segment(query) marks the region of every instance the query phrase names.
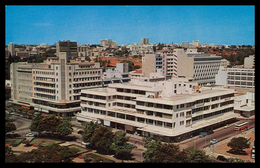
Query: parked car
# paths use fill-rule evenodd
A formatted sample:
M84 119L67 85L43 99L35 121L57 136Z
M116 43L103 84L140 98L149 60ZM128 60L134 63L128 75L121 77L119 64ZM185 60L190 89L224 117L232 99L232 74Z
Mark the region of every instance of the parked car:
M227 161L227 160L223 155L219 155L217 158L217 160L223 161Z
M255 149L255 141L254 139L252 146L253 149Z
M230 127L229 123L228 125L227 123L224 128L226 129Z
M214 139L212 139L209 144L210 145L214 144L218 142L218 140Z
M26 133L26 137L34 137L36 135L32 133L28 133L27 135Z
M83 140L82 144L85 145L90 145L90 142L84 142Z
M207 135L207 133L205 132L200 132L199 137L203 137Z
M27 116L25 115L23 115L22 118L27 118Z
M251 149L251 158L254 159L255 159L255 149Z

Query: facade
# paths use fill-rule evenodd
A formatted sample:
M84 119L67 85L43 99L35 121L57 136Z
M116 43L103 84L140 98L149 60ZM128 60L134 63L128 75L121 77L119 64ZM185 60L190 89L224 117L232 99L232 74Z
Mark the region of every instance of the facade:
M200 85L205 85L209 83L211 84L215 84L215 76L219 69L221 62L221 56L214 56L210 54L201 53L197 52L197 49L187 49L186 51L183 49L175 49L172 51L164 51L160 53L152 54L146 54L142 61L142 70L144 75L151 73L158 72L162 75L169 79L173 77L184 77L188 78L192 81L196 82Z
M184 48L189 48L189 42L182 42L181 46Z
M249 57L245 57L244 60L244 68L249 68L250 69L255 68L255 55L250 55Z
M225 87L231 87L250 88L255 88L255 69L237 68L227 68L221 67L219 70L218 74L216 76L216 84L218 85L222 85Z
M82 90L81 97L81 113L77 113L77 119L81 121L96 121L108 126L125 130L132 133L136 132L142 135L154 137L158 136L166 140L176 140L193 134L199 131L213 128L219 124L224 124L234 118L234 90L220 88L198 87L196 83L186 82L189 80L182 78L173 78L172 80L155 82L143 82L132 80L131 82L122 84L109 84L107 88L99 88L84 90Z
M68 57L67 52L59 52L59 57L49 57L42 63L29 63L25 62L13 63L11 65L11 74L10 76L12 84L11 91L12 89L11 99L14 104L18 104L34 108L34 109L42 112L64 116L71 115L75 113L80 111L80 98L81 90L90 88L101 87L102 85L102 69L98 63L91 62L87 62L79 59L67 61Z
M11 56L15 55L15 50L14 43L10 43L8 46L8 51L10 52Z
M67 60L69 63L70 59L74 59L77 58L78 55L77 50L77 42L72 42L69 40L66 41L58 41L56 44L56 52L57 56L58 56L60 52L66 52L67 54L68 59Z
M149 39L147 38L142 38L141 41L141 45L145 45L149 44Z
M246 94L240 95L235 97L234 102L234 111L235 113L239 113L241 115L245 117L249 117L255 114L255 93L253 92L247 92Z
M129 67L128 63L118 63L117 62L116 67L117 68L109 67L106 68L106 72L103 73L103 84L101 84L105 87L108 86L109 83L122 83L130 81L129 74Z

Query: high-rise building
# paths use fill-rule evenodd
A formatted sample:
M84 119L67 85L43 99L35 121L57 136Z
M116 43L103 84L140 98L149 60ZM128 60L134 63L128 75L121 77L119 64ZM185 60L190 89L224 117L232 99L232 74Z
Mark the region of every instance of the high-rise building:
M42 63L30 63L24 62L12 63L10 67L10 79L12 83L11 92L11 99L13 103L33 108L36 110L41 112L63 116L68 116L80 111L80 100L81 90L98 87L102 87L102 70L99 63L85 61L78 59L67 61L68 57L68 52L59 52L59 57L49 57Z
M66 52L67 54L67 61L71 61L69 60L77 58L77 42L72 42L69 40L65 41L58 41L56 44L56 53L58 57L59 55L59 53L62 52Z
M106 40L101 40L100 43L101 47L102 45L103 47L108 45L108 41Z
M192 45L196 47L199 46L199 40L195 40L197 41L193 41L192 44Z
M141 41L141 45L145 45L149 44L149 39L147 38L142 38Z
M10 52L11 56L14 56L15 54L15 50L14 43L10 43L8 46L8 51Z

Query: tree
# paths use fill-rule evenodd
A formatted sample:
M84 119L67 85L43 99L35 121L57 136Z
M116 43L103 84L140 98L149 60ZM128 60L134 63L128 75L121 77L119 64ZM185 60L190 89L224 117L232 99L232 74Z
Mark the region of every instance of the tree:
M9 118L9 117L6 116L5 119L5 133L15 130L16 130L16 126L15 125Z
M211 162L211 160L208 155L206 155L205 151L194 148L189 147L184 150L187 152L186 162L195 163L206 163Z
M32 121L30 126L30 130L32 131L39 132L37 133L42 134L40 133L44 131L44 130L43 126L41 122L43 118L44 117L40 115L36 115L38 116L34 117Z
M59 135L63 136L63 137L68 135L72 133L73 131L72 125L69 120L63 120L63 122L56 127L56 131Z
M90 139L94 133L95 129L99 127L100 127L100 125L96 123L93 123L92 121L90 122L86 122L82 124L85 128L84 129L84 133L82 135L83 141L86 142L90 142Z
M110 147L114 152L115 150L115 157L124 160L122 159L126 159L130 158L130 154L133 148L133 146L127 143L127 142L129 138L130 137L126 137L126 132L122 131L117 131L114 136L112 145Z
M241 154L239 153L244 153L243 149L250 148L250 143L248 143L249 140L243 137L237 137L232 138L230 142L226 145L232 149L230 151L234 153Z
M90 141L91 146L93 146L97 147L99 152L104 152L103 149L105 149L108 153L108 149L109 150L112 143L113 137L113 132L110 130L112 129L107 127L101 126L99 127L94 130L94 134L91 136Z
M186 152L184 151L180 151L180 149L179 145L176 145L172 143L165 143L160 146L159 150L156 150L155 153L156 162L165 163L170 163L185 162L186 154Z
M8 163L12 163L17 162L17 159L15 155L14 155L12 150L11 147L7 146L5 146L5 162Z
M156 151L160 149L161 144L162 143L158 140L145 139L147 140L145 141L149 143L146 143L147 150L143 153L143 156L145 160L145 162L157 162L158 158L156 158L155 153Z
M42 124L44 131L50 132L53 133L56 129L57 126L62 123L62 119L61 118L54 115L49 115L51 116L46 116L41 120L40 124Z

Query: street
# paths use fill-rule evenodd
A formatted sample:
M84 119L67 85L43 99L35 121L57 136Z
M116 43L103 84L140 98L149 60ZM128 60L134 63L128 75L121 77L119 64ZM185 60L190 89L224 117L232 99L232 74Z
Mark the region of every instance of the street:
M214 133L210 135L206 135L206 136L201 138L198 136L196 136L190 139L183 141L179 143L181 149L187 148L188 147L192 147L196 148L201 149L209 144L210 140L215 139L216 139L219 141L220 141L235 135L238 134L242 133L242 131L235 131L234 129L234 125L238 122L231 124L230 123L230 127L226 129L223 127L219 128L215 130L214 129ZM251 119L249 120L245 119L241 119L241 120L237 122L246 121L250 122L249 123L249 127L251 128L255 126L255 119Z

